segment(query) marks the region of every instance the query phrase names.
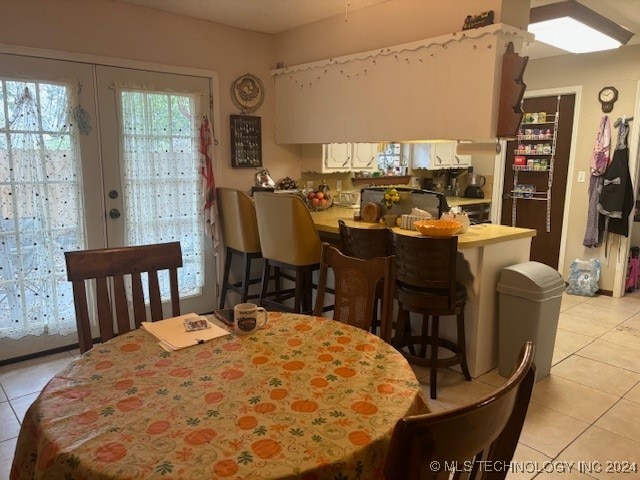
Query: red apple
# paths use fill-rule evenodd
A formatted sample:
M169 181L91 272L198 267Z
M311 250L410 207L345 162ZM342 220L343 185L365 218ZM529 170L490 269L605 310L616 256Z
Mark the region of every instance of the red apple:
M325 197L325 194L322 192L317 192L316 197L321 200Z
M314 207L318 207L320 204L320 199L319 199L316 197L311 200L311 202Z
M307 194L307 198L310 200L314 199L316 197L316 193L312 191Z

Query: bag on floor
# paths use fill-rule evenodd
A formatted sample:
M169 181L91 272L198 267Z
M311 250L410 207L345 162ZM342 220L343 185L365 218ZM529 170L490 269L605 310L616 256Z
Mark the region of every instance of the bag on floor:
M601 269L600 262L596 259L585 260L575 259L570 266L570 273L568 285L566 291L568 294L594 297L598 289L598 283Z

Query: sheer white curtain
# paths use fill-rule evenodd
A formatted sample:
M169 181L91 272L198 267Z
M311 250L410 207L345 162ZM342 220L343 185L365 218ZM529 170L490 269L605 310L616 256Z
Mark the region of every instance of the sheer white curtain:
M0 79L0 337L20 338L26 335L53 334L67 334L76 330L71 284L67 281L63 251L80 249L84 244L80 162L77 143L77 131L72 116L72 109L77 107L73 87L69 84L62 84Z
M199 144L200 94L154 91L137 88L117 87L120 104L120 122L122 126L121 176L124 199L125 241L126 245L136 245L180 241L183 255L183 268L179 269L179 286L181 297L200 294L204 283L204 246L206 241L203 228L204 222L200 176ZM161 282L162 297L168 297L168 279L164 278Z

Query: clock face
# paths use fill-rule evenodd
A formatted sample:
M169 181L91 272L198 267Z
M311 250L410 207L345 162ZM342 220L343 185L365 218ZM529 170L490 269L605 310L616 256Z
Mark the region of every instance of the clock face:
M611 87L605 87L600 91L599 96L599 100L602 102L614 102L617 98L617 91L615 88Z
M602 111L607 113L612 111L614 102L618 99L618 91L613 87L608 86L601 89L598 95L598 99L602 105Z

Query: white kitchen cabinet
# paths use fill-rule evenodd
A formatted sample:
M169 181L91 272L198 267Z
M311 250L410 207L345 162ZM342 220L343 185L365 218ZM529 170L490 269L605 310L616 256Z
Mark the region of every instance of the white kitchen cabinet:
M323 164L326 169L345 170L349 170L351 165L352 157L352 144L348 143L333 143L323 145Z
M325 145L311 144L304 144L301 148L301 172L317 172L324 173L354 171L375 171L378 169L377 160L377 154L378 144L358 143L334 143Z
M417 143L411 145L412 155L411 165L413 169L428 169L433 170L447 168L465 168L469 166L471 159L469 155L460 155L456 154L456 142L432 142L428 143Z
M351 164L353 170L377 170L378 166L377 164L378 144L374 143L354 143L352 146L352 157Z

